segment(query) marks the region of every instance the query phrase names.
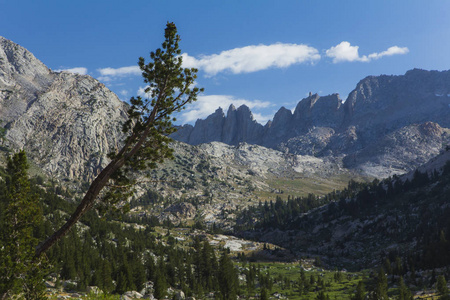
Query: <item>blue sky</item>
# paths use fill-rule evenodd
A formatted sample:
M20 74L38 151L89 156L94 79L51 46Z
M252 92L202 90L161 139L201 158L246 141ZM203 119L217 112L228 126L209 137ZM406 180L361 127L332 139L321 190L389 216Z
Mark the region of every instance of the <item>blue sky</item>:
M81 0L75 1L47 0L0 0L0 35L22 45L53 70L70 70L90 75L102 81L124 101L140 93L145 86L135 67L139 56L148 57L148 53L161 46L166 21L174 21L182 38L180 45L187 65L200 68L197 85L205 88L205 93L179 117L180 121L193 123L198 118L204 118L220 105L225 111L232 102L236 105L247 104L259 122L265 124L281 106L291 109L310 92L322 95L339 93L343 101L360 80L369 75L400 75L413 68L440 70L450 69L450 1L387 0L367 1L363 0L247 1L239 0L220 1L204 0L181 1L121 0Z

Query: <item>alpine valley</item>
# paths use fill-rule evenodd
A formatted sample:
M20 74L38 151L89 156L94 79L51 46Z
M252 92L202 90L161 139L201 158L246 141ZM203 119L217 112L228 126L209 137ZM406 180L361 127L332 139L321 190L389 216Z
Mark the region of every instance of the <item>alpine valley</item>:
M54 267L46 282L50 292L60 295L62 291L128 293L126 297L174 297L219 298L221 275L209 273L218 270L216 255L222 255L219 263L224 269L231 255L235 267L239 297L258 298L266 291L291 299L316 299L322 292L340 299L353 299L357 283L364 280L369 296L375 295L379 277L368 269L383 266L391 278L389 296L399 295L400 275L412 291L418 293L434 289L437 275L450 276L450 223L448 218L450 206L450 143L450 71L432 71L413 69L400 76L384 75L367 77L361 80L345 101L337 94L322 96L315 94L301 100L293 111L282 107L266 125L256 123L248 106L229 107L226 114L221 107L204 120L197 120L195 125L182 125L173 135L174 159L166 161L154 170L140 173L136 196L130 200L131 211L120 218L112 214L100 219L96 211L80 222L76 229L48 255ZM108 152L121 147L124 137L120 126L126 121L128 104L123 102L101 82L89 76L51 70L24 48L0 36L0 178L5 179L6 156L24 149L31 165L30 174L42 200L46 223L37 234L45 235L70 214L89 184L108 162ZM350 269L344 281L337 270ZM156 291L164 284L157 279L165 277L165 292ZM301 277L305 270L309 272L307 281Z

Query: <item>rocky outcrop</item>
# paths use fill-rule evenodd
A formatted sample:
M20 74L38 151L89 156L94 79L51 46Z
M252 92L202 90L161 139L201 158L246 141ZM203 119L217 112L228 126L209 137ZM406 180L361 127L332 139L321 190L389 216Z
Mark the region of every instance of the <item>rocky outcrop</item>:
M387 177L396 174L400 174L413 169L412 166L417 166L425 163L433 157L437 156L442 150L444 145L450 144L450 129L444 128L435 123L429 122L422 124L414 124L403 127L390 133L371 144L371 146L346 156L344 160L344 166L348 168L356 168L369 175L383 177Z
M273 121L268 122L265 127L265 133L263 137L263 145L266 145L267 147L274 148L283 141L292 136L292 132L290 130L292 126L293 117L292 112L284 107L281 107L274 116Z
M361 129L369 127L380 126L386 130L394 130L415 123L424 123L430 121L440 124L440 126L450 128L450 71L429 71L414 69L401 76L371 76L364 79L358 83L356 88L350 94L345 104L346 121L351 124L358 125Z
M294 121L292 129L298 134L304 133L309 129L315 127L328 127L337 128L342 124L343 118L343 113L341 109L342 101L337 93L329 96L321 97L316 94L306 98L299 102L294 112L293 117Z
M237 110L232 104L229 108L225 121L223 129L223 142L232 145L236 145L242 142L253 144L259 144L261 141L261 136L263 132L263 127L253 119L253 116L248 107L244 105L240 106Z
M181 202L170 206L163 212L168 213L169 213L178 218L183 219L192 219L195 217L196 211L195 207L190 203L185 202Z
M204 120L197 120L194 127L187 125L179 127L177 132L172 135L172 138L193 145L197 145L203 143L207 143L216 141L223 142L230 145L237 145L242 142L257 144L261 143L264 130L263 126L255 121L249 108L244 105L236 109L233 104L229 107L226 117L221 107Z
M96 175L107 162L107 155L110 151L119 147L122 140L121 124L126 118L126 106L117 96L94 78L65 72L53 72L24 48L6 39L0 37L0 119L4 122L0 125L6 128L6 145L13 149L25 149L32 161L53 177L72 179L89 179Z
M220 141L222 138L222 130L224 125L225 119L224 111L220 108L215 111L215 113L211 115L205 120L197 120L195 126L190 134L188 143L195 145L202 143L202 141L209 141L207 142Z

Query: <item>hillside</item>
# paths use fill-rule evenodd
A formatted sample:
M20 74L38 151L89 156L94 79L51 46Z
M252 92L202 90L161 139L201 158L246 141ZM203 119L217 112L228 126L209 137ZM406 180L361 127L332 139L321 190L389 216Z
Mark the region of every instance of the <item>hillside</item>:
M281 204L272 208L256 208L245 213L257 216L268 215L256 226L256 230L240 233L244 236L281 245L301 255L312 254L321 256L327 263L354 269L366 268L378 265L388 258L400 256L407 269L430 269L449 264L448 252L448 240L450 236L450 224L448 220L450 192L450 149L447 150L414 172L400 177L396 176L380 181L376 180L369 184L350 182L347 188L339 192L330 194L324 200L329 203L304 213L293 213L289 203ZM275 216L280 216L282 221L278 223Z
M237 146L231 146L216 142L194 146L176 142L171 145L175 151L175 160L164 162L161 167L150 172L150 180L143 179L140 191L140 197L135 201L136 206L131 213L139 215L146 214L160 214L163 209L170 210L170 206L182 202L194 204L196 208L188 219L202 221L208 224L217 223L230 228L234 223L236 211L259 202L271 200L278 196L286 200L288 196L305 196L311 193L322 195L345 186L350 178L364 179L357 174L353 174L334 161L308 156L285 154L275 150L255 145L241 144ZM161 206L143 205L138 204L148 202L148 194L147 190L154 192L165 198ZM179 218L173 214L163 214L159 218L169 218L173 222L187 221L184 217Z

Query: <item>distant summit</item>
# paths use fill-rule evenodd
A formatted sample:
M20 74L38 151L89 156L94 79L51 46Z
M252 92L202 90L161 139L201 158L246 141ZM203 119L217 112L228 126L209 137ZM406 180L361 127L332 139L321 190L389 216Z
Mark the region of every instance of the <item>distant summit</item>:
M385 175L395 172L404 172L427 161L431 156L435 155L449 142L450 114L450 71L430 71L414 69L401 76L370 76L360 81L344 103L337 94L322 96L311 94L299 102L293 113L282 106L273 119L263 126L255 121L248 107L242 106L237 109L231 105L226 116L221 108L204 120L198 120L194 126L188 125L182 126L172 137L177 140L194 145L216 141L232 145L237 145L242 142L259 145L295 154L306 154L321 157L331 156L336 157L345 157L348 166L359 168L372 175ZM418 124L432 123L442 129L436 136L416 129ZM409 135L415 139L407 143L410 148L405 149L399 144L403 135ZM398 150L397 157L392 157L392 147ZM385 149L378 149L381 141L385 141ZM372 152L374 156L362 159Z
M193 145L212 142L216 141L223 142L230 145L236 145L242 142L253 144L261 144L264 131L264 127L255 121L251 112L247 106L243 105L236 109L234 105L230 105L226 117L221 107L204 120L197 120L194 127L190 125L186 125L180 128L173 136L174 139Z

